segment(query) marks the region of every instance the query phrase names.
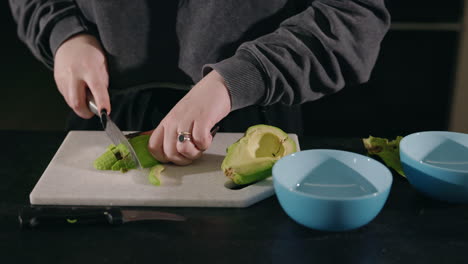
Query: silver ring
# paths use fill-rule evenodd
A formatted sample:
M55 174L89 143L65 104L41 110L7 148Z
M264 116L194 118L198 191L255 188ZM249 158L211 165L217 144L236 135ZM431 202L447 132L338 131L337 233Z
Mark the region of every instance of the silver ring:
M178 141L182 143L186 141L191 141L191 133L189 132L179 132L177 137Z

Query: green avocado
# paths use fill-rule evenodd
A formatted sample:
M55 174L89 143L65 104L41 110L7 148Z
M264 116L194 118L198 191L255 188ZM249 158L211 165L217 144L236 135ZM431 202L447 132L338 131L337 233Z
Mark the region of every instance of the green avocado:
M112 144L108 146L108 147L104 153L94 161L94 167L99 170L118 170L127 171L125 170L136 168L136 165L130 157L130 154L127 148L122 144L116 145Z
M161 184L160 176L162 171L165 169L163 165L162 164L158 164L152 167L148 176L148 179L151 184L158 186L162 185Z
M296 143L283 131L279 128L267 125L256 125L251 127L245 132L244 136L227 148L227 154L222 163L221 168L225 175L235 183L241 185L247 184L261 180L271 176L271 170L276 161L285 156L293 153L297 151Z
M94 167L99 170L111 170L125 172L131 169L136 169L137 167L131 157L129 150L122 144L116 145L112 144L107 147L105 152L94 161ZM164 170L164 168L151 154L148 149L149 135L140 135L129 139L129 142L132 146L143 168L151 168L149 176L151 184L159 185L161 184L155 184L159 177L154 176Z
M117 145L111 144L103 154L94 161L94 167L99 170L117 170L126 171L130 169L135 169L136 165L131 158L129 150L122 144ZM150 154L148 147L149 135L141 135L133 138L128 141L133 147L138 158L143 168L149 168L160 163Z
M376 155L382 159L385 164L389 167L394 169L397 173L404 177L406 177L403 170L400 160L399 149L399 144L403 137L399 136L395 139L391 141L385 138L382 138L370 136L367 138L362 139L364 145L368 152L368 155Z
M140 135L133 138L129 139L129 142L133 147L142 167L145 168L150 168L160 163L152 156L152 155L149 151L148 146L150 135Z

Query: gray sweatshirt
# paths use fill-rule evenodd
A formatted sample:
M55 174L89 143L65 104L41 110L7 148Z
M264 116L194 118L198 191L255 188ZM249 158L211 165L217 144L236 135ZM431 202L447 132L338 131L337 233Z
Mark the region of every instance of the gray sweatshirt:
M380 44L390 24L390 17L383 0L202 0L157 1L143 0L10 0L12 13L18 25L18 34L35 56L52 69L54 55L59 45L75 34L82 33L92 34L100 40L107 56L110 79L110 92L121 91L135 86L153 82L170 82L194 84L210 71L214 69L224 77L231 96L233 110L253 105L269 105L279 102L290 105L316 100L322 96L336 92L345 86L366 82L369 78L379 52Z

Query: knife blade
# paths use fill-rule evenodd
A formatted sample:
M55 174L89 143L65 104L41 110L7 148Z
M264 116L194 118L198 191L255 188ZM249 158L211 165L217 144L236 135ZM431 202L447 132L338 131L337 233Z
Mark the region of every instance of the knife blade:
M101 114L101 122L106 133L111 140L115 145L123 144L129 151L132 159L135 164L136 164L138 169L141 169L142 167L137 155L131 144L129 142L126 137L122 132L106 113Z
M180 215L160 211L150 210L121 209L116 207L102 208L67 207L66 207L25 207L20 210L18 216L19 223L21 228L36 228L42 226L76 225L90 225L94 224L115 225L123 224L128 222L153 220L166 221L184 221L187 219Z
M88 105L89 109L96 115L99 117L103 128L107 135L111 140L113 144L117 145L122 144L129 150L131 158L136 165L138 169L142 168L141 164L135 151L132 146L127 139L127 138L118 127L112 120L105 109L100 112L95 102L93 95L88 91L87 95Z

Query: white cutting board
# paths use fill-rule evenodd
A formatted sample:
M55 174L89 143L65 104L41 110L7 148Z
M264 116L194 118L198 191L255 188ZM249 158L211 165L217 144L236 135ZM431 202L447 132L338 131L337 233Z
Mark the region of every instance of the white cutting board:
M118 171L100 171L93 168L93 161L104 152L107 146L111 143L103 131L70 131L34 188L30 195L30 204L53 205L85 205L108 206L157 206L192 207L247 207L274 194L273 186L271 177L267 179L238 190L232 190L224 187L228 179L219 168L225 156L227 147L242 137L243 133L217 133L210 147L199 160L188 166L178 166L170 164L165 164L165 170L161 176L162 186L151 185L148 180L149 169L137 170L131 170L126 173L122 173ZM290 134L291 138L296 141L299 148L298 139L295 134Z

